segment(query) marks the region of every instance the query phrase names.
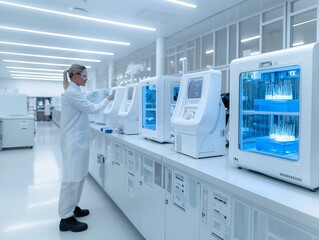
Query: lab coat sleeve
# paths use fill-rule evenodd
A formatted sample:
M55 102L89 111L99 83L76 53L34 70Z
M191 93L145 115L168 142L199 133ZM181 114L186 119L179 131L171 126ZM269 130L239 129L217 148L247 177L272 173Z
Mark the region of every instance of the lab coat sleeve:
M74 107L81 111L82 112L89 114L94 114L99 112L105 108L108 102L107 98L104 99L104 100L97 104L95 104L91 102L80 92L74 91L69 91L66 97L67 97Z

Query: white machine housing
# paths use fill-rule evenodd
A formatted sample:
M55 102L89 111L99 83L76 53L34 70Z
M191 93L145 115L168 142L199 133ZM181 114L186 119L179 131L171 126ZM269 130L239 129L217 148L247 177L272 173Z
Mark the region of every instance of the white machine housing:
M114 100L110 101L109 102L106 107L104 111L104 121L106 125L107 128L111 128L114 129L118 128L118 111L121 103L124 96L125 87L121 86L119 86L111 88L110 93L109 95L113 95L114 96Z
M175 107L179 90L180 77L164 76L157 76L147 79L143 80L139 82L140 93L139 122L139 134L149 139L162 143L167 142L171 142L171 135L173 131L170 119Z
M87 91L86 90L85 95L87 99L87 100L93 103L97 103L97 100L98 94L97 90L92 90L94 91ZM88 115L90 123L94 123L95 121L95 114L90 114Z
M140 96L139 90L138 83L134 83L136 84L130 84L126 85L125 89L124 96L121 103L118 114L119 118L119 128L122 129L123 133L126 134L131 135L140 133L139 132L139 127L138 123L139 115L139 94Z
M27 95L21 94L9 93L5 93L0 95L0 152L4 148L27 147L33 148L34 144L34 136L35 130L34 115L27 115Z
M172 118L172 124L175 129L175 151L182 153L195 158L200 158L224 155L226 152L225 125L226 111L220 96L221 94L221 72L216 70L208 70L208 71L186 74L182 76L178 100Z
M318 145L319 139L319 112L318 108L319 96L319 83L318 79L319 73L319 44L315 43L293 48L263 54L239 59L232 61L230 68L231 78L230 91L230 106L229 159L238 166L249 169L298 185L314 190L319 187L319 163L318 159L319 153L319 149ZM283 68L291 66L300 66L300 87L298 92L300 97L299 112L294 113L299 119L299 123L296 128L299 128L299 146L298 159L291 160L270 155L255 151L241 150L239 146L241 133L240 116L240 102L242 99L239 94L241 73L263 70L263 69L270 70L274 68ZM271 114L279 114L286 115L291 113L279 112ZM248 111L246 114L250 115L252 111ZM267 112L262 113L267 115Z
M87 99L91 102L96 104L101 102L102 100L106 98L108 94L108 90L104 88L100 89L98 89L91 91L87 91L85 94ZM101 111L95 114L89 114L89 118L90 122L103 125L105 124L104 119L104 115L103 111Z
M34 116L0 116L0 151L5 148L9 148L26 147L32 148L34 146L35 126Z
M27 95L23 94L9 93L1 93L0 96L0 115L3 116L26 116L27 114Z
M96 103L99 103L105 99L108 95L108 90L104 88L100 89L95 90L97 91L97 96ZM104 112L102 111L99 112L94 115L94 121L96 124L103 125L105 124L104 117Z

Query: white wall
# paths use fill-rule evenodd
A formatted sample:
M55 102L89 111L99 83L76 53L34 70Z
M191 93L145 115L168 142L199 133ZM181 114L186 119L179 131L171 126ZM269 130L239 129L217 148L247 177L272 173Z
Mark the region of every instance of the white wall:
M26 94L28 96L46 97L59 96L63 93L63 86L62 82L54 81L46 81L32 80L0 79L0 92L13 92Z

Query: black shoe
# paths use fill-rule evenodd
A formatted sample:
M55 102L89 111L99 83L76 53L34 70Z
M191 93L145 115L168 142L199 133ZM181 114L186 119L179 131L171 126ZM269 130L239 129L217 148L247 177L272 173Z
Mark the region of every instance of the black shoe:
M89 213L90 213L88 209L81 209L80 207L76 206L74 211L74 215L77 217L83 217L89 215Z
M66 231L79 232L87 230L88 226L86 223L80 222L76 220L74 216L64 219L61 219L59 227L60 231Z

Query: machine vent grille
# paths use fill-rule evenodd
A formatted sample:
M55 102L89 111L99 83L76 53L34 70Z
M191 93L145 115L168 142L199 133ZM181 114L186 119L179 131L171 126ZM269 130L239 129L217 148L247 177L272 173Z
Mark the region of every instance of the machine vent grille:
M182 151L181 147L182 145L182 141L181 134L176 134L175 145L175 149L176 151L181 152Z
M286 178L290 180L299 181L297 182L302 182L302 179L288 174L282 173L280 173L280 176Z

